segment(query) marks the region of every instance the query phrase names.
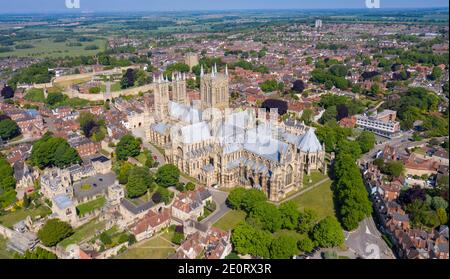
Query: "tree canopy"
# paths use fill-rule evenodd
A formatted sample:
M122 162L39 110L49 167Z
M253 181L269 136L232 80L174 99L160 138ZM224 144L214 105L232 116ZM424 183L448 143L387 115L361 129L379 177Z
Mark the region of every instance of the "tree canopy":
M345 240L343 231L338 221L333 217L327 217L319 222L316 226L313 231L313 236L318 245L325 248L339 246L343 245Z
M139 197L145 194L148 189L152 188L154 180L152 176L150 175L149 170L145 167L135 167L130 169L126 186L127 192L128 197L133 198Z
M73 234L73 229L69 224L58 219L49 219L46 223L38 232L38 236L39 238L45 246L50 247L54 246L62 240L68 237Z
M141 141L129 134L122 137L116 147L116 151L117 159L120 160L126 160L130 157L134 157L139 155L140 153L141 145Z
M0 139L4 140L8 140L13 138L19 135L20 133L20 129L17 124L13 120L6 118L1 120L0 121Z
M166 187L176 186L179 182L180 174L180 170L174 165L170 164L166 164L166 165L159 167L155 175L155 177L157 184L163 187L168 188Z
M33 144L32 153L31 151L30 161L35 165L42 169L46 167L51 167L55 166L61 168L63 168L75 164L80 163L81 159L76 150L69 145L65 139L52 137L50 133L46 133L40 140Z
M14 170L6 159L0 154L0 208L4 208L12 204L16 201L16 190L15 192L16 181L14 175Z

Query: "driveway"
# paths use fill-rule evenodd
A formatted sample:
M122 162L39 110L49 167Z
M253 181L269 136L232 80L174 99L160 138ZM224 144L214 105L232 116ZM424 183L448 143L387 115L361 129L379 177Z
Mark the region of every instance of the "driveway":
M209 188L210 191L212 195L212 198L216 205L216 210L210 215L206 218L201 221L202 224L209 223L213 224L219 220L221 218L230 210L231 210L226 204L227 196L228 198L228 193L211 188Z
M145 130L142 128L135 128L133 129L132 130L132 134L136 137L138 137L142 139L143 145L146 149L150 150L154 157L155 155L160 167L161 166L165 164L165 162L164 155L157 149L151 144L148 141L145 134Z
M368 259L395 259L392 250L387 246L386 242L382 239L381 234L376 227L376 226L371 216L363 220L355 231L351 232L345 232L345 242L347 247L353 252L359 255L363 258Z

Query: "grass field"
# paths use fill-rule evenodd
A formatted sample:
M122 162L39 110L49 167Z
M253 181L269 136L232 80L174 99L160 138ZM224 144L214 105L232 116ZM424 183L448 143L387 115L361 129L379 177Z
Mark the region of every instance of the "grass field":
M329 216L334 216L335 212L333 200L333 193L331 187L332 182L333 181L329 180L317 187L292 200L294 202L297 204L300 210L307 208L315 210L318 214L320 219Z
M58 82L57 82L54 84L60 91L65 88L69 86L74 85L85 83L91 80L91 78L90 77L85 77L87 78L72 79L64 81Z
M0 57L14 56L23 57L35 57L39 58L48 57L53 58L57 57L74 56L87 55L85 56L94 55L104 50L105 46L105 40L101 39L97 39L91 42L83 42L81 46L68 46L69 41L65 42L55 42L51 39L45 38L47 39L39 39L24 41L20 44L26 44L33 45L33 48L21 49L14 49L13 51L0 53ZM95 45L99 48L95 50L85 50L85 46L90 46Z
M232 210L227 213L213 225L213 226L226 231L234 229L237 225L239 223L246 220L245 219L246 215L245 212L237 210Z
M6 250L7 243L7 239L3 238L5 237L0 236L0 259L9 259L13 258L13 254L10 252Z
M51 214L51 211L47 206L43 205L36 209L20 209L13 212L7 213L5 214L7 215L0 216L0 223L5 226L11 228L15 224L20 221L25 219L28 216L34 217L39 216L43 217L48 215Z
M319 171L311 171L311 173L309 176L305 174L303 178L303 184L304 188L308 187L328 177L328 176L324 174Z
M76 207L78 215L83 216L87 213L91 212L100 208L103 207L106 202L106 198L102 196L103 197L98 198L80 205L79 205Z
M170 242L174 232L168 230L161 235L153 237L147 240L141 242L132 247L122 254L119 255L115 258L120 259L162 259L167 257L172 254L176 251L176 245Z
M105 227L106 223L105 221L99 222L95 219L91 221L76 229L75 230L74 234L68 238L65 239L58 244L64 248L71 244L74 244L90 238L94 236L97 230L103 230Z
M114 82L116 83L111 83L111 89L110 87L111 92L117 92L122 90L120 83L121 82ZM106 85L102 85L101 88L101 92L106 92Z

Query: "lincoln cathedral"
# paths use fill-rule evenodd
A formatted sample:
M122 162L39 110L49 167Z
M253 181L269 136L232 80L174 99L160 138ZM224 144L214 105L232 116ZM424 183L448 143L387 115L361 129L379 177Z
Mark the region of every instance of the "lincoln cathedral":
M200 100L190 103L186 94L186 77L181 74L173 75L171 81L164 77L155 77L154 100L154 111L146 110L146 139L164 148L166 161L175 165L182 171L205 185L229 188L240 186L256 188L265 192L271 201L279 201L285 198L288 193L300 189L303 183L303 175L315 170L326 172L325 148L316 137L314 129L296 121L279 122L278 112L272 110L267 113L265 109L236 111L228 109L229 100L228 73L227 67L221 74L214 65L210 73L205 73L202 66L200 78Z

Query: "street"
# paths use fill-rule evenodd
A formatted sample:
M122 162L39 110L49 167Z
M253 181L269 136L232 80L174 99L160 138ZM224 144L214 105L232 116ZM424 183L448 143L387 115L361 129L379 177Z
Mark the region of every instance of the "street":
M346 238L345 242L347 247L353 252L366 259L396 259L392 251L381 237L381 233L377 229L372 217L370 217L363 220L355 231L351 232L346 232Z

